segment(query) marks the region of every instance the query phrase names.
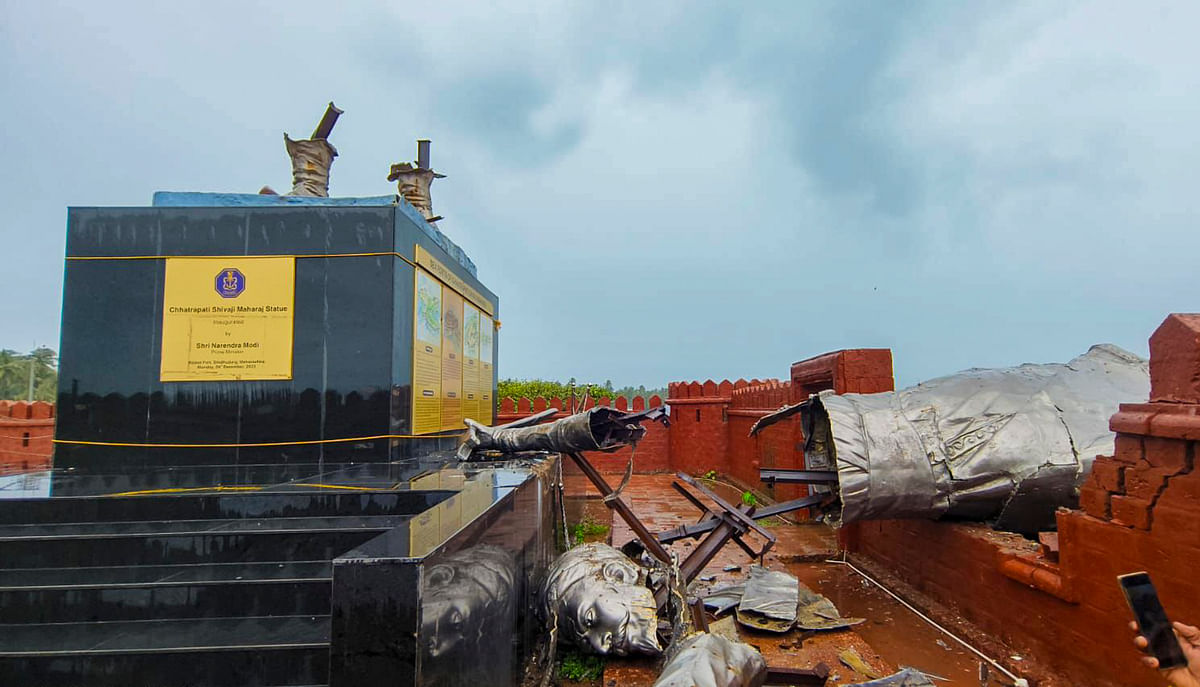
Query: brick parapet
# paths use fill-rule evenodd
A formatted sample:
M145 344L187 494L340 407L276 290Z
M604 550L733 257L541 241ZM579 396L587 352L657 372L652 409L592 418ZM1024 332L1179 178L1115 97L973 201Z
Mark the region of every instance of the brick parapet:
M1151 384L1150 400L1154 403L1200 403L1200 314L1188 314L1176 313L1168 316L1150 338L1149 343L1151 358L1150 372Z
M853 393L878 393L894 390L894 379L891 349L842 349L794 363L791 367L792 403L799 402L820 391L831 390L838 394Z
M723 399L728 402L734 391L752 385L761 384L760 380L755 379L748 382L742 378L734 382L727 379L717 382L710 379L703 382L698 381L684 382L672 382L668 384L668 404L685 401L689 399Z
M5 474L49 469L52 460L55 419L55 404L39 401L33 402L2 400L0 404L0 474Z
M667 404L671 407L670 458L671 469L700 475L711 470L722 473L729 473L729 422L728 412L734 392L762 382L756 379L749 382L740 379L735 382L726 379L719 382L709 379L704 381L676 382L669 383Z
M634 412L663 405L663 401L659 395L653 395L648 398L639 396L630 399L624 396L612 398L567 399L554 397L548 399L543 397L514 399L507 397L500 399L497 409L497 424L504 424L552 408L559 410L550 419L555 419L598 406L607 407Z
M763 383L748 385L743 388L735 388L732 393L731 400L731 408L744 409L751 409L774 410L791 403L791 394L792 381L769 380Z
M1191 509L1200 522L1200 498L1175 501L1173 494L1187 492L1186 487L1175 487L1200 479L1195 472L1195 457L1200 440L1200 314L1170 314L1150 338L1151 402L1122 404L1110 420L1110 427L1116 434L1114 455L1097 457L1091 474L1081 490L1081 508L1092 517L1118 525L1145 531L1153 530L1158 504L1170 490L1169 502L1175 508Z

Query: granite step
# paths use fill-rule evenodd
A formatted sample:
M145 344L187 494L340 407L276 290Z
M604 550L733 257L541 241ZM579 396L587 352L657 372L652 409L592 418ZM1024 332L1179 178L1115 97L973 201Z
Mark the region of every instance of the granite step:
M68 685L110 686L136 684L143 687L195 685L255 687L325 684L328 679L329 615L290 616L9 625L0 625L0 684L34 684L46 687L64 687Z

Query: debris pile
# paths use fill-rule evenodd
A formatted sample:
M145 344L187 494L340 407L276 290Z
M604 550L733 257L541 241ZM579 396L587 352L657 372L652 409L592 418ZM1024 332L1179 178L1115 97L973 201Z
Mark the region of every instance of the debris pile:
M653 687L757 687L761 685L826 685L834 673L817 655L844 665L862 680L861 687L928 687L931 675L907 667L885 676L893 668L874 669L852 645L846 646L836 633L863 623L863 618L843 616L831 600L800 583L796 576L762 565L778 539L760 523L763 518L815 505L819 507L837 503L838 494L828 487L825 492L761 509L751 504L733 504L689 475L677 474L669 487L701 513L698 522L655 533L633 512L622 493L630 481L632 458L621 483L615 490L585 457L584 451L608 451L637 442L644 434L643 421L669 422L663 407L635 413L600 407L544 424L537 424L558 412L555 408L505 425L489 427L469 421L457 454L462 461L483 461L558 452L574 462L603 496L603 503L627 524L634 537L619 550L604 543L584 543L566 551L553 563L538 593L539 612L549 637L548 653L541 659L542 675L549 676L559 642L584 652L609 657L639 656L663 661ZM730 541L752 559L744 582L715 589L695 599L690 586ZM810 638L817 642L817 650L798 668L792 658ZM670 552L665 545L687 539L697 542L685 556ZM778 637L768 659L759 648L767 636ZM725 571L741 571L741 565L724 565ZM851 641L868 648L855 633ZM836 477L823 483L836 487ZM814 640L817 634L834 642Z

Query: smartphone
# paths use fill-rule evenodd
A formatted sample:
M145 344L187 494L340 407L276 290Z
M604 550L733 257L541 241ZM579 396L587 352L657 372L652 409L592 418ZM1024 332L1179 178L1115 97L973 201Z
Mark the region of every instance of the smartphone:
M1186 660L1167 616L1149 576L1145 571L1117 576L1128 603L1134 614L1141 634L1149 642L1149 651L1158 660L1160 669L1171 669L1186 665Z

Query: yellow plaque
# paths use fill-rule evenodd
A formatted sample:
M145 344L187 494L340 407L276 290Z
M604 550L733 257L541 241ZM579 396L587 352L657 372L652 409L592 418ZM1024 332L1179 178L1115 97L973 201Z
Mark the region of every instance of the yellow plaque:
M413 377L412 430L415 435L441 431L442 426L442 361L441 357L442 335L443 286L420 268L416 268L415 275L413 352Z
M283 380L292 379L294 311L295 260L291 257L189 258L166 258L163 310L160 380L165 382Z

